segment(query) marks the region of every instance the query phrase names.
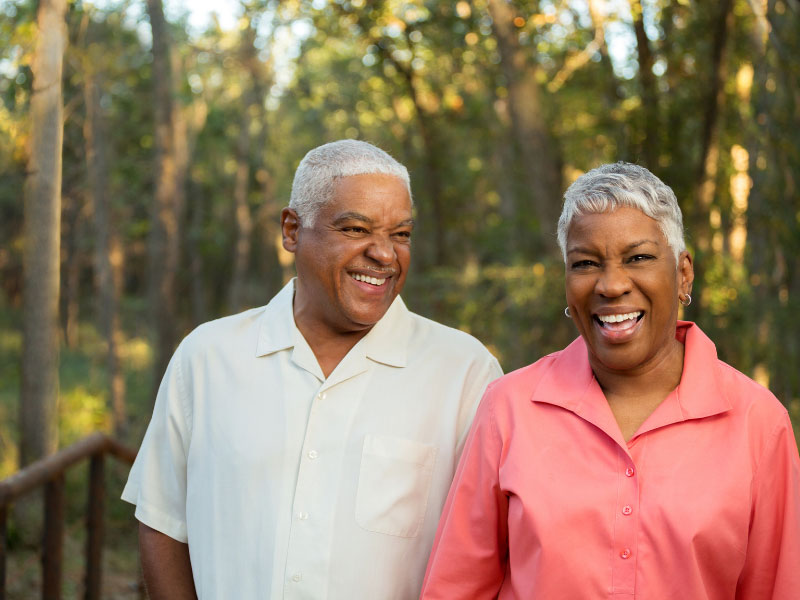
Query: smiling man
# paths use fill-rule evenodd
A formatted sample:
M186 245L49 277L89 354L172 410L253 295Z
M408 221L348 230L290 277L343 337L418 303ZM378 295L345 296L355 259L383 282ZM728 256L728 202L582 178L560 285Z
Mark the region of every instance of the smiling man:
M144 577L151 598L339 598L412 599L418 596L437 523L474 410L487 384L501 374L498 363L474 337L410 313L399 296L408 272L414 222L407 169L383 151L363 141L343 140L312 149L297 168L289 206L280 214L284 247L295 255L297 276L265 306L200 326L180 344L162 381L151 422L122 497L136 505Z

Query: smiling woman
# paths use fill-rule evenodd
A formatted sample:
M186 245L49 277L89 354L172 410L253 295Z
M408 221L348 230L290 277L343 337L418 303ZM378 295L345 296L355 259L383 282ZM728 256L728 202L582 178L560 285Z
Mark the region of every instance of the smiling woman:
M581 334L571 345L491 384L478 411L445 507L424 584L422 598L635 598L735 600L800 598L800 462L787 412L770 392L718 359L714 344L693 323L677 321L678 304L689 305L693 276L692 261L684 246L681 214L673 191L647 170L628 163L601 166L580 177L567 191L559 225L559 241L565 259L567 311Z

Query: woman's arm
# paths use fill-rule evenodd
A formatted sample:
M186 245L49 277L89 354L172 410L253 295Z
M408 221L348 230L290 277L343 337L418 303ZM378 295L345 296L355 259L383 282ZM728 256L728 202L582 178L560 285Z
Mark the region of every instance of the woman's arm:
M749 600L780 600L800 597L800 461L788 414L771 435L768 445L759 463L752 487L752 503L750 527L745 563L737 588L736 599Z
M500 488L499 467L503 444L492 413L491 385L479 407L446 502L428 565L421 597L428 600L476 600L496 597L504 579L508 551L507 526L508 498Z

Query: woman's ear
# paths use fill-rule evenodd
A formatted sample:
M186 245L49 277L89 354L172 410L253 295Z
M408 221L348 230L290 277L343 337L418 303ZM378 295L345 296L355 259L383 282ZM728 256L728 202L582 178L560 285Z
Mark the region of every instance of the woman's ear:
M688 252L684 250L679 254L678 260L679 294L691 294L692 286L694 279L694 274L692 258Z

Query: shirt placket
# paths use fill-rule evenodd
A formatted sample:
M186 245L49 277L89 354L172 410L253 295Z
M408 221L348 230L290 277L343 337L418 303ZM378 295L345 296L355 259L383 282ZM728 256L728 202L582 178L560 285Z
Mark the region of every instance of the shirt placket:
M634 595L635 579L638 557L639 507L639 476L631 455L618 447L617 474L618 492L614 510L614 546L612 554L612 594L617 595Z
M311 407L298 466L298 473L292 508L292 519L288 544L283 597L288 600L322 599L327 597L330 565L330 550L333 546L337 502L346 445L353 418L363 393L363 376L343 383L324 382L316 394Z

